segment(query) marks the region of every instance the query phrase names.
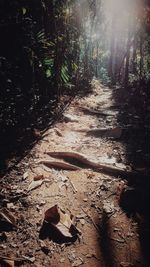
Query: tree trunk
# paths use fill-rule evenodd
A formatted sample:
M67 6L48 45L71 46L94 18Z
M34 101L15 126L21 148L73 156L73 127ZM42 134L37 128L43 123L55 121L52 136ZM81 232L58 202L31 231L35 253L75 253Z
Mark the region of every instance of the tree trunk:
M143 77L143 33L141 30L140 37L140 81L142 81Z
M112 19L111 33L110 46L110 55L108 69L108 74L111 79L112 83L114 83L114 68L113 70L114 65L114 61L115 47L115 32L116 20L116 16L114 15Z
M98 54L99 50L99 45L97 40L96 49L96 71L95 74L97 79L98 77L98 58L99 60L98 56L99 58Z

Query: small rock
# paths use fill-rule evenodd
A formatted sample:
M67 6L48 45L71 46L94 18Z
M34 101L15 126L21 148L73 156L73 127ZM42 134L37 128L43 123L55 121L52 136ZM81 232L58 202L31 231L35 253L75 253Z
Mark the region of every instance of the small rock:
M70 255L68 255L68 260L71 262L74 260L72 256Z
M71 122L78 122L78 121L77 117L73 116L69 114L65 115L64 116L64 120L66 123Z
M80 219L80 223L83 225L81 226L85 225L85 220L84 219Z
M6 241L7 240L7 236L5 232L1 232L3 233L0 233L0 241Z
M120 265L120 267L130 267L135 266L131 263L127 262L121 262Z
M86 217L87 215L83 213L81 214L76 215L77 220L78 219L82 219Z
M7 208L11 210L15 210L16 208L13 203L7 203Z
M84 263L82 259L83 258L78 258L80 259L75 260L72 265L72 267L77 267L83 264Z
M115 207L113 203L107 201L103 201L103 209L104 209L106 213L111 213L115 211Z
M88 258L92 258L93 257L92 254L86 254L87 259Z
M29 175L28 172L26 172L23 174L23 178L24 180L28 178Z
M35 257L31 257L30 259L29 257L29 261L32 263L35 262Z
M60 259L60 263L64 263L65 262L65 258L61 258L63 259Z
M68 178L64 176L61 176L62 183L63 181L64 183L68 181Z
M11 247L16 248L18 246L15 244L11 244Z
M41 200L39 204L39 206L42 206L46 204L46 201L42 200Z

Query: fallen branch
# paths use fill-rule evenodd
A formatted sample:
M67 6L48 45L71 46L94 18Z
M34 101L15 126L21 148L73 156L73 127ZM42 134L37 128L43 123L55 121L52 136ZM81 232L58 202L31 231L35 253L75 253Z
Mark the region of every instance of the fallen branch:
M24 261L24 258L10 257L5 256L1 255L0 256L0 260L7 260L20 261Z
M123 239L111 238L110 239L110 240L115 241L121 243L125 243L125 240Z
M7 208L4 207L0 209L0 217L2 217L7 223L11 224L11 225L16 227L16 218L14 216Z
M114 114L109 113L101 111L95 110L90 108L84 107L80 107L80 111L81 110L86 113L90 113L95 115L99 115L107 117L108 116L114 116Z
M98 227L91 216L91 214L90 216L88 212L86 212L81 206L81 208L83 211L91 221L93 224L93 225L98 232L99 233L100 232Z
M47 167L52 168L56 168L66 170L73 170L71 171L76 170L80 170L80 168L74 165L69 164L67 163L54 161L42 160L40 161L38 161L37 164L42 164L46 166Z
M80 129L76 131L82 132L86 132L87 135L92 135L100 137L104 137L117 138L117 139L121 137L123 131L124 130L118 127L114 127L116 128L99 128L88 130L90 129Z
M83 155L79 153L73 152L48 152L45 154L47 154L52 157L57 158L63 159L78 160L80 164L81 163L84 164L88 167L95 170L95 171L99 171L105 173L105 174L109 174L119 176L119 175L126 176L132 174L133 174L133 172L125 170L126 169L117 168L119 167L110 166L99 163L94 162L88 159ZM75 165L71 165L72 168ZM63 164L65 163L60 162ZM76 162L75 164L77 164Z
M73 192L76 193L78 192L75 186L71 180L69 178L69 181L73 189Z

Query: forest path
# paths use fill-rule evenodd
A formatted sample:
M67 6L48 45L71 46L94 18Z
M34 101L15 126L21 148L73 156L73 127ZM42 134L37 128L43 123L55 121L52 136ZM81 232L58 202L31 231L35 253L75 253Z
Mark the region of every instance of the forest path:
M108 132L105 132L101 135L87 134L84 130L88 129L105 128L110 128L118 130L118 124L117 117L119 110L119 106L114 102L112 92L109 88L104 87L97 81L93 81L93 91L90 95L81 98L76 97L64 115L64 119L54 127L48 130L42 140L32 149L30 159L26 158L10 173L6 188L9 192L9 196L17 196L13 199L8 201L7 208L17 217L18 221L17 230L7 233L5 242L1 244L2 255L19 258L26 257L26 262L20 266L34 266L39 267L44 266L59 267L64 266L107 267L120 266L124 267L135 266L143 266L137 230L137 224L131 219L129 219L119 206L118 201L120 191L125 183L121 178L108 175L85 168L76 171L56 170L53 168L49 168L37 162L44 160L57 160L49 157L46 153L51 151L68 151L82 153L89 159L95 162L100 162L112 166L125 168L125 148L120 139L115 135L110 136ZM76 224L82 234L79 240L68 245L62 244L57 244L52 241L47 240L39 241L39 232L41 228L45 211L56 204L67 213L73 214L76 218ZM99 110L100 114L94 114L91 110ZM9 187L10 179L12 184ZM24 175L20 174L23 170Z

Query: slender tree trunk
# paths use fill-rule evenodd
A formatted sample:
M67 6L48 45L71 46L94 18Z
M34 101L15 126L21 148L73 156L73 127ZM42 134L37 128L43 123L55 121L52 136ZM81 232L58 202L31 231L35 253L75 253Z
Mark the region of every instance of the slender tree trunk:
M140 81L142 81L143 75L143 33L141 30L140 37Z
M111 33L110 46L110 55L108 68L108 72L109 76L111 79L112 83L114 83L114 68L113 70L114 62L115 46L115 30L116 16L114 15L112 19Z
M136 70L137 68L136 64L137 64L136 60L137 54L137 50L136 41L137 41L135 36L133 43L133 47L132 62L132 70L133 74L136 74Z
M128 43L127 44L127 53L125 63L125 71L124 86L127 87L128 87L129 77L129 65L130 53L130 49Z
M128 30L127 45L127 49L125 63L125 69L124 82L124 86L127 87L128 87L129 81L129 73L130 57L130 51L132 40L131 42L132 34L132 27L131 27L132 25L130 19L129 21L128 26Z
M95 75L96 73L96 78L98 78L98 59L99 45L97 40L96 49L96 70Z

